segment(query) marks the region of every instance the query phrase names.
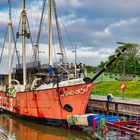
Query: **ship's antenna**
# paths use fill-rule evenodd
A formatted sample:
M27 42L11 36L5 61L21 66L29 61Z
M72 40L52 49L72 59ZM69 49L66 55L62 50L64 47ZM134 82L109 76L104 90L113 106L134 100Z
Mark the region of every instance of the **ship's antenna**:
M9 56L8 61L8 83L10 89L11 86L11 54L12 56L11 51L12 53L11 48L11 32L12 28L11 15L11 0L8 0L9 6L9 15L8 28L8 47L9 53L8 51Z

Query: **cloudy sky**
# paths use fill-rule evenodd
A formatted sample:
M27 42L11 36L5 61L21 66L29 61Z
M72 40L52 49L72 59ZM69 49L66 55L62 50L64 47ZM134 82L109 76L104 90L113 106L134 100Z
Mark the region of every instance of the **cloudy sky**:
M92 65L98 65L101 61L106 60L108 56L112 54L118 45L115 43L118 42L135 43L140 44L140 0L56 0L60 24L62 32L64 39L65 48L67 57L70 62L74 62L74 53L72 53L73 47L77 45L78 62L81 62ZM33 42L35 42L39 21L40 14L41 12L42 0L27 0L26 2L27 8L27 12L29 20L31 30L33 38ZM7 0L0 0L0 47L3 43L3 38L5 34L8 18L8 5ZM21 10L22 1L16 0L12 0L12 19L15 32L16 32L18 27ZM44 18L40 42L40 46L42 46L39 50L44 51L46 52L39 55L42 59L47 56L46 51L47 37L46 32L47 34L47 7L45 10L45 16ZM57 46L57 42L55 41L55 45Z

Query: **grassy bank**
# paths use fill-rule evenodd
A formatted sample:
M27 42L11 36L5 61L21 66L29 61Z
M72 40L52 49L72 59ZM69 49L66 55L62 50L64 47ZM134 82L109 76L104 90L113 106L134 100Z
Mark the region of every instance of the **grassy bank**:
M105 96L109 93L110 93L114 96L121 97L122 95L122 91L120 89L120 83L122 82L118 81L113 81L109 82L106 82L95 84L92 91L92 94L98 95L102 95ZM140 82L138 81L129 81L125 82L126 84L125 97L130 98L140 98Z

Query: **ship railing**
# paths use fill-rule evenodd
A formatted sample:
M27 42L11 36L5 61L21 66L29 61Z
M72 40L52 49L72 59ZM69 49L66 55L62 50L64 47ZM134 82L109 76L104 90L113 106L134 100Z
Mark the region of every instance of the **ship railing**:
M38 83L36 82L41 80L41 78L36 78L32 83L31 87L32 91L34 89L36 84Z
M57 65L64 70L67 74L68 76L69 74L68 79L69 80L72 75L70 72L60 65L58 63Z

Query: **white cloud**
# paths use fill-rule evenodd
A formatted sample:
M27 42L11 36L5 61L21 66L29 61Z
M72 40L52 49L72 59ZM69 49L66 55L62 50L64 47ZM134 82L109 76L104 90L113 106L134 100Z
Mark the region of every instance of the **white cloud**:
M77 25L80 24L85 24L86 23L86 19L84 18L75 17L77 16L73 14L69 14L71 15L63 16L62 18L64 22L65 26L69 27L67 26L73 26L77 24Z
M68 6L68 5L72 7L80 7L82 4L81 0L56 0L56 3L59 5L65 7L63 6Z
M1 24L6 25L8 22L8 14L7 16L5 12L0 12Z
M110 14L114 15L113 14L129 16L136 14L138 14L139 11L140 13L140 4L139 0L115 0L117 1L109 0L104 0L106 1L98 0L90 0L84 1L86 0L81 0L81 2L84 8L87 7L87 10L93 10L91 9L98 11L100 15L101 14L106 14L106 13L110 15Z
M84 48L86 47L79 47L77 51L77 53L78 61L84 63L91 65L97 65L99 64L101 60L106 60L108 56L109 56L113 53L114 49L104 48L103 48L96 50L92 50L94 49L90 47ZM75 56L73 52L72 54L72 50L67 50L67 55L68 61L69 59L72 63L72 60L74 63Z
M119 0L115 1L109 0L104 1L100 0L56 0L58 7L59 13L62 18L71 41L72 41L72 44L78 44L78 56L80 60L92 65L99 64L100 61L105 59L111 54L112 54L116 47L116 42L118 41L129 42L140 43L140 4L139 0ZM31 29L31 33L33 34L33 42L37 35L39 21L41 13L42 1L32 1L28 1L27 6L27 12ZM45 54L40 54L40 57L46 58L47 54L47 50L46 51L47 44L45 45L47 42L47 7L45 10L45 19L42 30L40 44L41 42L41 50L46 52ZM1 36L4 36L4 29L7 24L8 20L8 11L0 9L0 16L1 20L0 25L1 26L0 31L0 39L3 40ZM22 11L18 8L18 10L15 6L12 10L12 18L15 31L16 31L19 23L19 17ZM66 33L62 32L62 34L64 37L64 42L66 49L67 54L70 61L74 61L74 54L71 52L72 50L68 44L67 37ZM61 21L60 26L63 26ZM61 30L64 31L64 26ZM59 22L61 20L59 17Z

